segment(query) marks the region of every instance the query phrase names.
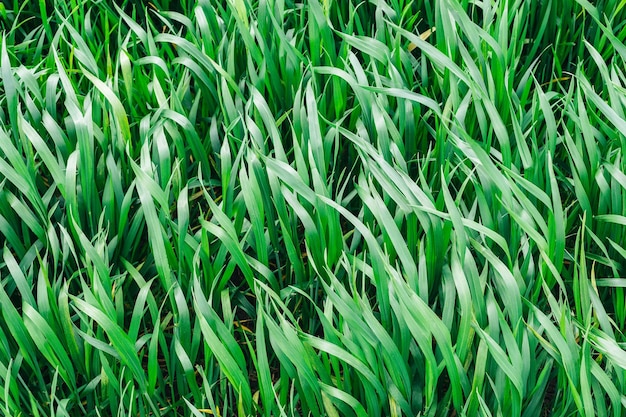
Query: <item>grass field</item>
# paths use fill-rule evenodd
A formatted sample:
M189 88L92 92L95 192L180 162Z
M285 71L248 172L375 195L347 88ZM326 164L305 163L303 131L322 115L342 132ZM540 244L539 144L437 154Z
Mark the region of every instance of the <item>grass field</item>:
M626 0L273 0L31 1L5 0L0 7L0 415L8 416L524 416L624 416L626 411Z

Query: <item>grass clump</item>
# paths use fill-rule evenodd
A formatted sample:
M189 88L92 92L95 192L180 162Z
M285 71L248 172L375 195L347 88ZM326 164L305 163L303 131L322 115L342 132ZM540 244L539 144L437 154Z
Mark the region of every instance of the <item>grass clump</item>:
M311 1L269 0L114 2L95 1L39 2L4 2L0 9L0 251L0 411L7 416L81 415L450 416L622 415L626 406L625 298L626 186L626 88L626 12L621 2L499 0L488 2L444 0Z

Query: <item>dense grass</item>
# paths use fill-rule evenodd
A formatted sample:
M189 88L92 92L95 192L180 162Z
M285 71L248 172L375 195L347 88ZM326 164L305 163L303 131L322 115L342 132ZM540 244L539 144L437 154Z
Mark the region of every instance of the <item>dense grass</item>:
M265 0L116 2L79 0L49 1L4 1L0 14L2 37L0 59L0 414L11 416L310 416L570 416L622 416L626 411L626 162L626 3L622 1L518 0L369 0Z

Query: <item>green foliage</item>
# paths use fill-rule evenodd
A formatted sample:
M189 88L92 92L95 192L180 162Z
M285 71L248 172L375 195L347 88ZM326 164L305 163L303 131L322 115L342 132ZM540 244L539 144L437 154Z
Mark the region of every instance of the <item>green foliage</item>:
M0 5L0 414L10 416L253 416L528 416L551 415L621 416L626 409L626 192L626 9L624 1L436 0L341 0L56 1L6 1Z

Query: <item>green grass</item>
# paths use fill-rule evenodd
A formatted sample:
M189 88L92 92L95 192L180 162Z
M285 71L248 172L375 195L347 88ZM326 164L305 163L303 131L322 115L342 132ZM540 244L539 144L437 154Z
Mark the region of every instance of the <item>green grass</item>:
M626 92L626 2L614 0L584 1L351 0L105 1L9 1L0 4L0 415L13 416L540 416L622 416L626 411Z

